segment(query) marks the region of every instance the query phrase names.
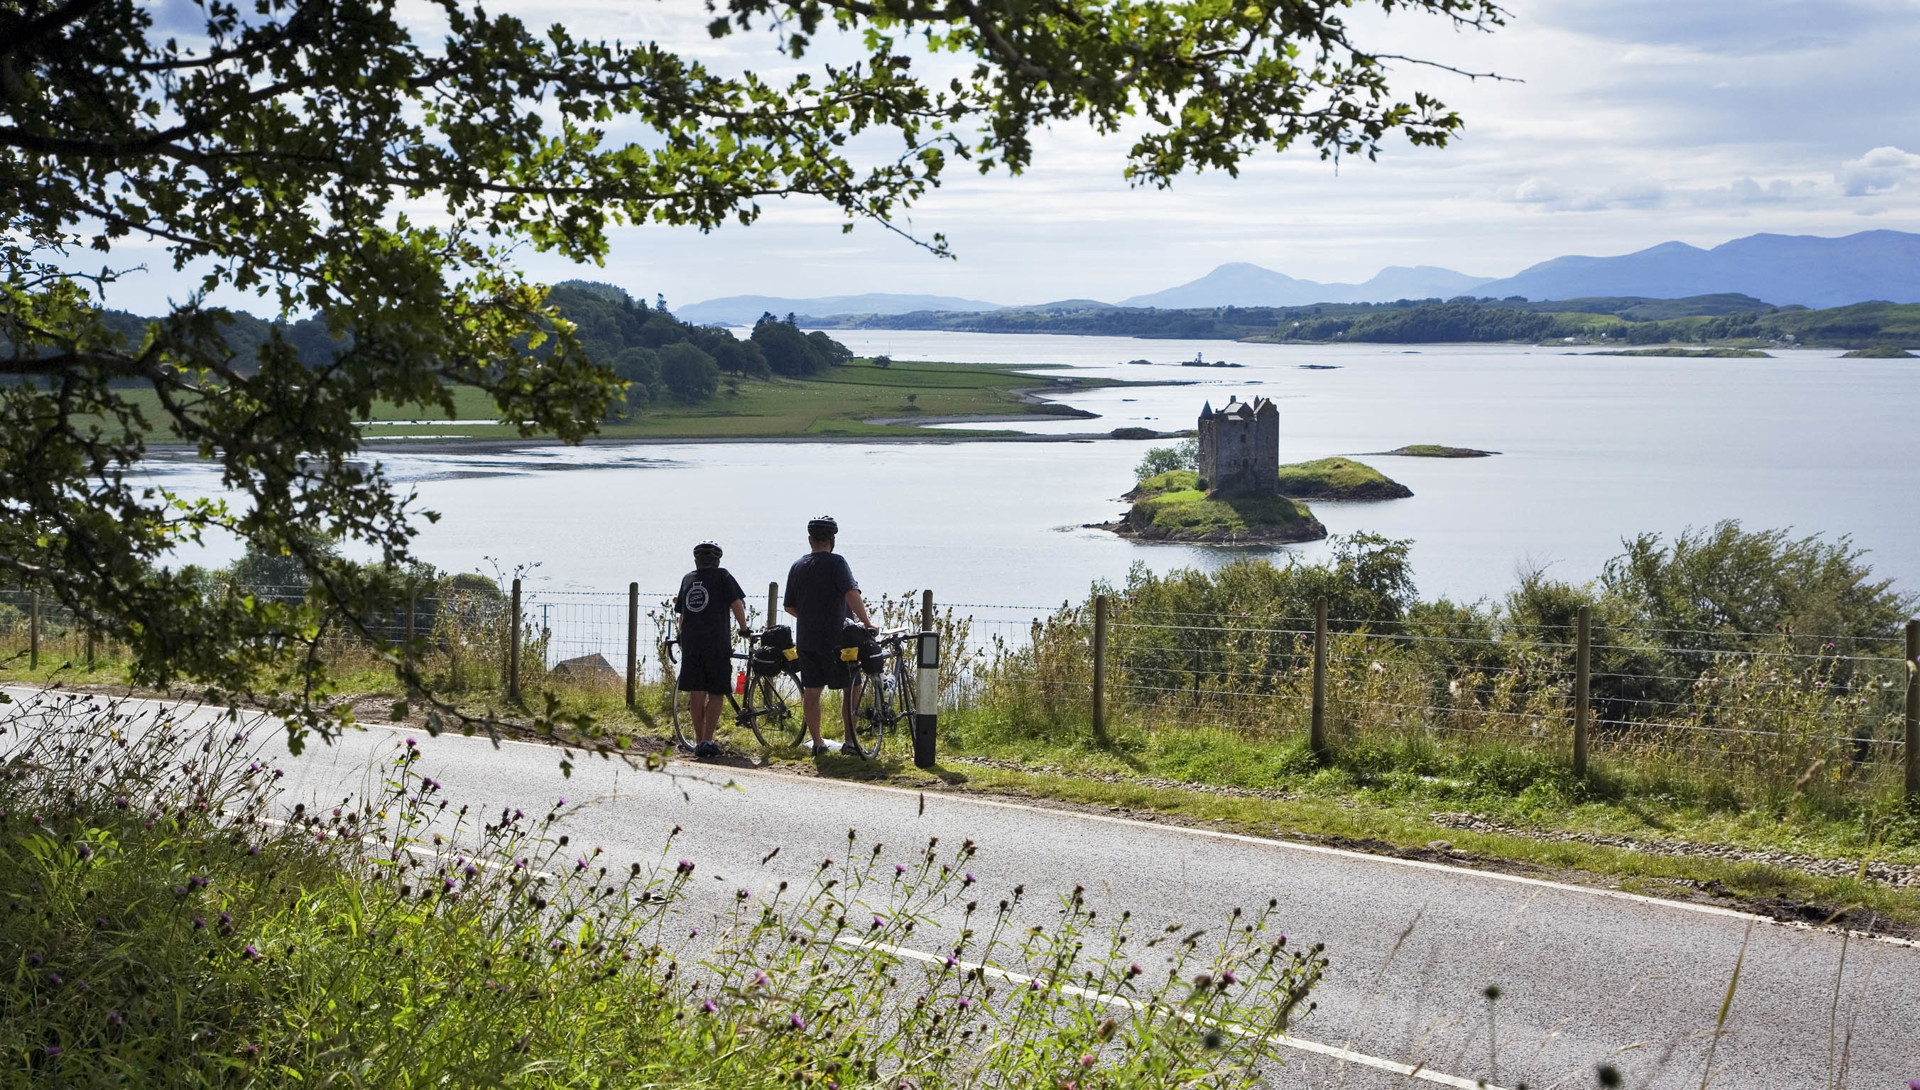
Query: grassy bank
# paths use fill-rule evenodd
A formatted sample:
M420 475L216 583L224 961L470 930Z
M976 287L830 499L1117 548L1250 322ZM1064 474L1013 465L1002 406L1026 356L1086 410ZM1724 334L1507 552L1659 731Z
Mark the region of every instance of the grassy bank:
M926 436L927 432L910 422L917 419L983 417L980 429L940 431L943 437L1014 434L992 426L995 419L1072 414L1064 407L1035 395L1124 384L1114 380L1088 378L1058 379L1030 373L1034 366L895 362L882 368L860 358L809 378L726 378L715 395L696 405L661 403L648 407L631 420L603 423L598 434L607 439L874 437ZM520 438L517 427L496 422L498 411L485 393L465 386L453 388L454 420L418 419L417 411L376 404L364 431L367 441L508 441ZM129 399L141 405L149 419L163 419L150 391L127 391ZM867 423L874 419L897 421L881 424Z
M415 770L416 751L396 745L378 794L323 812L284 809L274 772L230 726L202 732L77 701L4 717L13 739L1 779L0 956L13 970L1 983L0 1052L16 1086L744 1087L912 1085L1161 1087L1177 1072L1216 1087L1250 1087L1326 967L1317 950L1288 950L1258 910L1207 942L1172 943L1144 974L1120 949L1129 919L1113 912L1101 925L1080 893L1063 894L1042 935L1012 926L1022 892L981 911L963 901L984 896L964 873L974 845L884 853L849 834L845 859L820 862L810 881L740 891L720 910L691 903L698 860L675 860L671 833L654 860L617 861L557 833L566 801L543 814L470 815ZM903 960L888 944L945 947L965 963ZM1064 985L1140 1001L1132 1012ZM970 928L956 935L933 914L950 911ZM1043 982L1006 988L1004 971Z

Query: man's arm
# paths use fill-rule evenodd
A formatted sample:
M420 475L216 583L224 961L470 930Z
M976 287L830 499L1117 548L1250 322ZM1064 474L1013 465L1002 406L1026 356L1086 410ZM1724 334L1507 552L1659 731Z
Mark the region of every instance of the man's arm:
M846 602L863 626L870 628L875 628L868 614L863 598L859 589L856 587L846 592Z
M738 630L744 633L750 629L744 599L736 598L731 604L732 613L737 622Z

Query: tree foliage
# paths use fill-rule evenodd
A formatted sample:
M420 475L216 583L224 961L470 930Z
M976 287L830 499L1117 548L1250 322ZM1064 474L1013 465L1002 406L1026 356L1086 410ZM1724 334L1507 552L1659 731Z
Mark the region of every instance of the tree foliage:
M765 41L773 74L724 73L654 42L606 43L459 0L438 0L431 33L392 4L336 0L161 5L152 0L16 0L0 7L0 373L0 565L131 647L145 684L193 678L221 694L251 694L302 726L328 727L328 676L311 647L342 630L385 650L410 686L421 681L404 650L386 646L363 620L396 596L414 532L409 498L355 452L376 401L451 415L450 385L477 386L524 432L577 441L592 432L620 392L619 378L593 357L598 321L572 325L510 262L519 245L582 263L605 258L610 227L657 222L707 229L757 220L770 198L805 198L888 228L957 162L1018 173L1032 161L1034 129L1073 118L1131 139L1124 171L1137 184L1165 186L1186 169L1235 169L1254 152L1303 144L1326 156L1373 155L1389 136L1442 145L1462 121L1433 97L1388 86L1389 57L1356 42L1343 6L1296 0L1068 0L1050 5L904 0L722 0L709 32ZM316 588L301 604L202 594L164 562L179 543L230 533L264 554L294 557ZM90 249L113 261L130 242L157 243L198 292L137 330L105 320L92 293L114 273L77 274ZM169 435L220 467L229 500L189 503L152 486L136 468L152 435ZM1428 14L1449 27L1493 28L1502 18L1493 0L1372 0L1363 7ZM212 292L256 296L283 319L311 321L312 340L278 324L241 346L235 316L204 301ZM358 541L371 564L316 552L318 540ZM816 64L808 51L828 37L854 59ZM721 363L750 373L752 353L730 353ZM430 728L458 713L436 701Z

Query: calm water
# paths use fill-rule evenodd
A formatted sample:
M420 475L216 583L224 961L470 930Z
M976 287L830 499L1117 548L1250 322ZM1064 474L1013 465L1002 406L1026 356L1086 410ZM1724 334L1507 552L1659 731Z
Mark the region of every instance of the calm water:
M1838 359L1836 352L1797 351L1766 360L1685 360L1579 356L1544 347L1260 346L1213 342L863 331L835 333L857 351L902 359L1060 364L1088 374L1194 384L1095 391L1065 399L1101 420L1037 420L1030 430L1073 434L1122 426L1191 427L1202 401L1259 394L1279 401L1286 460L1385 450L1415 442L1498 449L1500 457L1472 460L1370 459L1416 495L1386 503L1312 505L1333 533L1367 530L1410 539L1421 591L1469 599L1503 593L1523 564L1578 581L1593 576L1626 535L1739 519L1749 526L1851 535L1883 573L1920 590L1920 524L1914 502L1920 479L1920 361ZM1134 464L1151 444L1102 439L1062 443L813 444L771 443L675 444L465 455L405 452L380 456L443 519L423 528L417 548L426 559L452 571L539 562L530 579L550 589L670 589L701 538L721 541L728 565L748 587L779 578L804 547L803 522L824 511L841 519L843 550L870 591L933 587L943 601L1046 605L1082 595L1092 579L1123 580L1129 567L1213 566L1248 550L1133 544L1082 525L1118 517ZM196 493L212 481L200 467L155 464L156 476ZM1245 366L1201 371L1173 366L1199 352ZM1325 545L1294 550L1314 558Z

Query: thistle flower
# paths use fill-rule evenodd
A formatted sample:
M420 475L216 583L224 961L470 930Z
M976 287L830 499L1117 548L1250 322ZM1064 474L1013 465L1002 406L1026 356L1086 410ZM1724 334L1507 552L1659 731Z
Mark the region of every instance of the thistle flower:
M77 853L82 860L90 859L93 854L93 851L90 845L82 841L77 847Z
M59 1046L53 1045L44 1046L44 1054L49 1058L56 1058L61 1055L62 1050Z
M963 887L968 887L976 882L976 878L970 873L965 873L962 883Z
M205 922L202 917L194 916L192 922L192 927L194 931L205 930Z
M110 1025L119 1026L124 1025L124 1018L118 1010L110 1010L106 1016L106 1020Z
M209 879L202 876L190 876L189 881L189 885L194 889L198 889L203 888L209 884Z
M243 954L250 960L259 960L262 956L259 950L251 944L244 945Z
M39 954L30 954L26 959L27 966L36 968L43 964L43 960Z
M701 1008L704 1013L711 1014L718 1013L719 1008L713 1000L708 1000L703 1003Z
M805 1022L801 1015L796 1013L789 1016L789 1023L792 1028L796 1030L803 1030L805 1027Z
M676 872L680 874L691 874L695 868L695 864L689 860L681 859L676 868Z

